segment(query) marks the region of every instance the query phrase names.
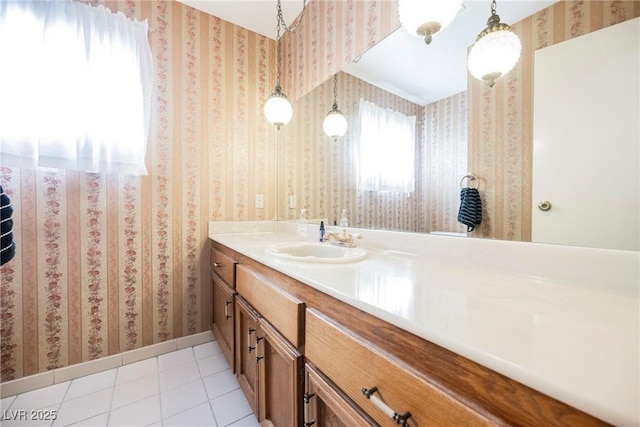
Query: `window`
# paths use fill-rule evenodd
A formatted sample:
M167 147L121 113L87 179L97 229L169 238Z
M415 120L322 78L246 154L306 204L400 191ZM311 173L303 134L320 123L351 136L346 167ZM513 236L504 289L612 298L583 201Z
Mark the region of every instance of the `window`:
M96 172L147 175L144 160L150 122L151 90L153 74L152 57L147 38L147 23L130 21L122 13L114 14L102 6L94 7L71 1L2 1L0 7L0 161L3 165L27 168L48 167Z
M414 172L415 166L415 136L416 116L406 116L396 111L381 108L370 102L360 99L358 118L354 131L354 138L358 184L358 190L379 191L413 192L415 184Z

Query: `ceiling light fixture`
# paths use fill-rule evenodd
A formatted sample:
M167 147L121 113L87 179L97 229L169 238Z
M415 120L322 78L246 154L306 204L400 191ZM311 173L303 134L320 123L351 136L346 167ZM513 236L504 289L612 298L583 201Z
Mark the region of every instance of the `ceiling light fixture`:
M281 48L280 38L281 23L285 31L289 30L294 33L301 22L303 16L306 4L306 0L303 1L303 9L297 20L296 26L288 28L283 18L281 0L277 0L277 18L276 55L276 83L274 91L269 97L264 106L264 112L267 119L270 123L276 126L279 131L281 126L285 125L291 120L293 113L293 109L291 104L286 95L282 92L280 82Z
M424 38L426 44L430 44L433 35L442 30L451 23L462 6L462 0L399 0L398 7L399 18L402 25L410 34Z
M477 79L486 81L491 88L495 85L495 80L507 73L513 68L520 58L521 46L521 42L517 35L513 33L510 26L500 22L500 18L496 12L496 1L493 0L491 4L491 15L487 22L487 27L477 36L475 44L472 47L468 57L468 68L470 73Z
M333 83L333 92L334 98L332 108L328 113L323 123L323 129L325 133L335 141L345 134L348 126L346 118L338 108L337 101L337 74L334 74Z

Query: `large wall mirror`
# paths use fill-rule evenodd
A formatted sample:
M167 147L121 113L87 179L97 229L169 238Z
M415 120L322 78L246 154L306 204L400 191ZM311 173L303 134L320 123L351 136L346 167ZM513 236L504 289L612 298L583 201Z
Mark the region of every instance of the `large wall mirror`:
M409 36L401 27L337 74L337 104L348 119L349 127L346 136L334 141L323 133L322 122L334 100L333 78L326 81L298 100L294 106L294 118L278 135L278 166L279 218L296 220L302 207L308 209L310 217L339 221L342 210L347 209L350 225L359 227L417 232L441 232L465 234L467 228L456 221L461 180L469 171L479 175L481 190L495 211L492 215L507 224L514 221L511 214L498 212L496 206L509 205L520 214L516 232L508 230L508 225L494 224L469 236L531 241L531 176L516 176L519 170L512 171L505 153L504 172L501 165L495 166L489 173L481 170L480 164L486 161L473 152L485 147L469 147L470 132L482 133L484 129L470 129L473 125L470 115L477 115L485 105L470 98L484 96L482 86L473 94L467 81L466 61L467 49L484 25L488 14L484 2L467 2L454 23L427 47L422 40ZM365 191L357 188L357 162L354 158L354 143L353 132L360 98L416 118L415 181L414 191ZM524 2L502 2L498 11L504 22L515 23L553 5L554 1ZM523 41L526 50L523 61L532 61L535 48L531 46L533 34ZM531 165L532 156L531 148L522 150L518 162ZM450 39L460 38L468 40L459 51L454 51ZM521 182L520 187L510 188L511 180ZM522 103L526 104L533 97L530 92ZM512 198L512 193L518 193L522 200ZM386 62L391 67L380 67L381 61ZM431 49L440 43L442 50ZM403 71L411 68L418 72L411 73ZM505 89L497 88L503 98ZM494 151L485 157L497 157ZM454 52L463 58L456 61ZM503 123L492 123L498 129Z

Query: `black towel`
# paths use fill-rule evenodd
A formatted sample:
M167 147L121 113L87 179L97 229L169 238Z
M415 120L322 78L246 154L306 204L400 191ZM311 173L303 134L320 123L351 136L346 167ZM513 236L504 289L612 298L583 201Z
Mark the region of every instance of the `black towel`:
M13 209L9 197L4 192L1 185L0 187L0 256L0 265L3 265L11 260L15 255L15 243L13 240L13 231L12 233L13 225L12 217Z
M460 207L457 219L459 222L467 226L467 232L473 231L475 227L481 223L482 219L482 207L480 195L477 188L462 188L460 195Z

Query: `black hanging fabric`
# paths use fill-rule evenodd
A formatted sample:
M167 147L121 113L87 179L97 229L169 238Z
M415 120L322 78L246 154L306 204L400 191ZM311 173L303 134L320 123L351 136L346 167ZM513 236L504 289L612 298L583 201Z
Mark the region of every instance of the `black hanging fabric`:
M470 232L474 230L476 226L480 224L482 220L482 205L480 195L477 188L462 188L460 195L460 206L457 218L457 221L467 226L467 232Z
M1 186L0 187L0 261L0 265L3 265L11 260L15 255L15 243L13 240L13 223L12 218L13 208L10 199Z

